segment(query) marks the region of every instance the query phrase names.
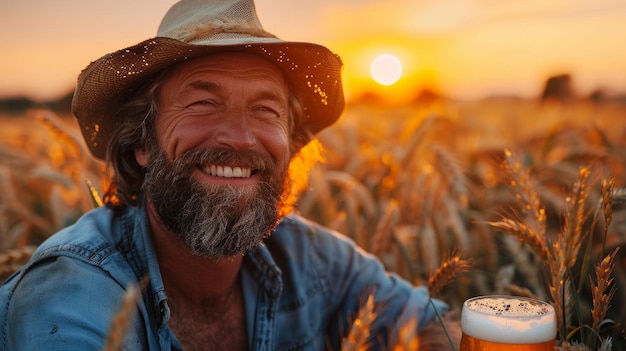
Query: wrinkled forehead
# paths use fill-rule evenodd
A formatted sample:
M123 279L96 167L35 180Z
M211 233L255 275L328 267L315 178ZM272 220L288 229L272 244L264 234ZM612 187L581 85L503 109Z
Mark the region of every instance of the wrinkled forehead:
M257 55L244 52L228 51L226 52L215 53L183 62L171 68L167 80L171 80L173 77L191 80L201 75L208 76L227 76L251 80L258 79L264 79L272 82L280 87L285 89L291 86L283 73L275 64L268 60Z

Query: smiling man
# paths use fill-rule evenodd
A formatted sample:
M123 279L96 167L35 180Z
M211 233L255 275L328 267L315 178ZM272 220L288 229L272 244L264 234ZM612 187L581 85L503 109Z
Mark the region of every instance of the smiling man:
M107 205L85 214L77 223L50 237L35 253L30 262L0 287L0 350L101 350L128 284L147 280L124 343L124 350L338 350L366 297L373 293L380 308L371 327L370 347L390 349L403 323L416 319L421 341L446 340L435 320L434 306L443 313L447 307L439 301L430 302L427 291L386 272L378 260L338 234L289 212L295 189L302 185L315 148L314 135L337 120L344 107L339 58L326 48L317 44L282 41L262 29L251 0L183 0L172 7L162 22L157 37L107 55L91 63L79 77L72 108L93 156L105 160L112 172L112 181L103 199Z
M218 258L238 256L257 246L260 241L272 231L277 222L278 208L285 183L285 174L290 158L290 140L287 84L278 68L264 59L250 54L233 52L213 55L183 63L168 73L168 79L159 89L157 101L158 114L154 131L148 143L150 149L137 149L135 153L139 165L147 169L144 183L148 204L148 213L152 223L164 225L152 227L155 233L162 231L175 233L198 256Z

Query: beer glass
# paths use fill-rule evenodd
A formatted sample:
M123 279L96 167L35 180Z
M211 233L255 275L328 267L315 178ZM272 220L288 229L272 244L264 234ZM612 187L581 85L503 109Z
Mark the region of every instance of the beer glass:
M494 351L498 350L521 351L552 351L556 342L556 318L554 308L546 302L522 297L510 296L491 295L471 298L464 302L462 310L462 338L460 351Z

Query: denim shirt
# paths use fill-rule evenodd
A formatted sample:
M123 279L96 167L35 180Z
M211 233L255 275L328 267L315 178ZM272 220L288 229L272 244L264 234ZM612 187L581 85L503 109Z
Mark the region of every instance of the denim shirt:
M124 344L124 350L183 350L168 324L170 312L144 208L139 205L117 213L103 206L84 215L77 223L52 236L38 248L30 261L0 287L0 350L101 350L111 322L120 307L126 287L147 275L150 281L140 299ZM430 300L425 288L412 286L394 274L387 273L375 257L359 249L348 239L293 214L283 219L270 238L245 255L240 276L243 289L247 325L248 345L249 350L338 350L358 312L370 293L374 292L378 316L371 328L371 342L376 348L387 349L386 343L403 323L411 319L418 322L418 329L435 318L434 304L441 314L447 307L439 300Z

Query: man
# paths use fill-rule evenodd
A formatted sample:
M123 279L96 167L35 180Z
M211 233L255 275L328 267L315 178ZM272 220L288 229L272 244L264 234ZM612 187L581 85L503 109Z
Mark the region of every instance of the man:
M101 350L127 286L146 280L124 343L126 350L338 350L369 293L375 296L378 317L371 327L370 346L388 349L405 321L417 320L419 331L436 318L433 306L443 313L447 307L436 300L432 305L426 291L385 272L378 261L338 235L294 215L288 215L294 192L303 178L302 167L315 152L314 135L337 120L344 106L339 58L324 47L314 44L282 41L262 29L251 0L181 0L165 15L157 37L105 56L90 64L79 77L72 108L93 156L105 160L113 172L113 182L103 198L107 206L93 210L40 246L30 262L0 288L0 350Z

